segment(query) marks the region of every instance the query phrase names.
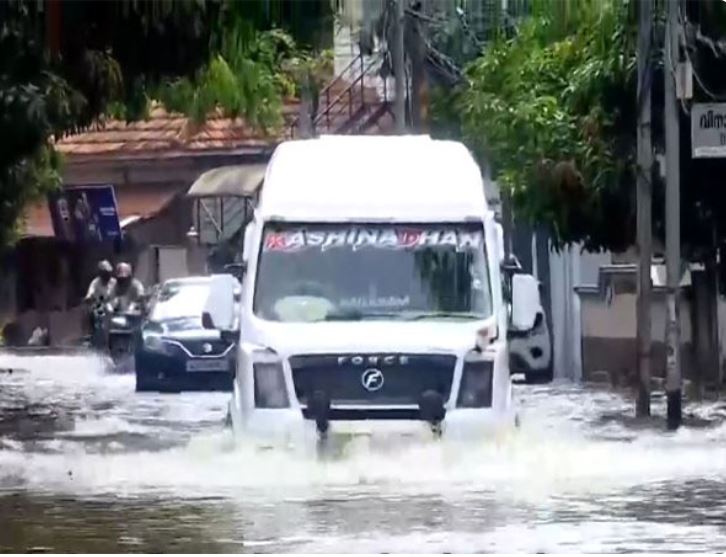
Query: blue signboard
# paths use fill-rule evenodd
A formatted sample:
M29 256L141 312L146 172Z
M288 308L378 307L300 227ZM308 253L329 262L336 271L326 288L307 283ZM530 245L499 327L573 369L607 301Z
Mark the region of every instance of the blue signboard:
M68 187L49 195L49 206L55 234L57 238L76 243L99 243L118 240L121 236L121 229L117 203L114 189L112 185Z

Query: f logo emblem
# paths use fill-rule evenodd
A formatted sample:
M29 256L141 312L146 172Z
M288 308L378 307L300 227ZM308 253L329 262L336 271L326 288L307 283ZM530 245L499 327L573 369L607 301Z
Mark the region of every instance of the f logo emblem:
M374 368L369 368L364 371L361 376L361 384L368 392L375 392L381 389L384 384L384 376L380 369Z

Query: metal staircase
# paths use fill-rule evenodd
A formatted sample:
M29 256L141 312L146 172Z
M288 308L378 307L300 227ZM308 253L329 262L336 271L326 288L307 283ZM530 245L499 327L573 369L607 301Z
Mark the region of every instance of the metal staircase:
M348 134L385 133L393 127L392 99L385 79L379 78L381 56L365 57L359 54L319 92L319 106L312 123L314 135L333 134ZM221 198L199 199L195 205L196 218L200 243L207 245L217 245L230 240L247 222L250 210L246 200L239 198ZM288 139L301 138L299 116L290 119L286 135Z
M372 130L386 117L392 119L393 115L391 108L392 102L385 79L381 79L378 74L382 59L377 56L368 59L359 53L349 64L319 92L319 107L313 118L313 135L332 134L364 134ZM289 128L289 138L300 138L300 125L299 118L295 118Z

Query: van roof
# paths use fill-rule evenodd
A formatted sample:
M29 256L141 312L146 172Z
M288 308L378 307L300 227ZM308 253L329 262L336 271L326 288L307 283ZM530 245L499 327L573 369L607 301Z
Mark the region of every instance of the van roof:
M335 222L348 221L371 222L385 221L414 222L451 222L482 219L488 209L480 169L464 145L453 141L432 140L429 136L326 136L316 139L288 141L278 146L269 163L258 210L264 220Z

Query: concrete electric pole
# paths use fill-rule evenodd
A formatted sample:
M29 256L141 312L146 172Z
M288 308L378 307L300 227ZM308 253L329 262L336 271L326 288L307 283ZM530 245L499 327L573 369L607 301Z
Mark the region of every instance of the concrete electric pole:
M395 0L396 6L394 17L393 69L395 78L395 88L394 113L396 124L396 130L398 134L404 134L406 130L406 84L405 65L404 34L405 0Z
M651 364L652 349L651 326L651 296L652 292L651 273L652 247L652 175L653 155L651 137L651 97L652 71L650 60L652 41L652 0L641 0L639 4L639 33L637 63L638 67L638 84L637 95L638 111L637 134L637 241L639 260L637 299L637 354L638 386L636 412L637 417L646 417L650 415Z
M410 121L413 132L421 134L428 133L428 86L425 68L426 48L425 29L420 17L426 17L428 13L423 11L423 2L415 2L406 16L406 48L411 62Z
M679 291L681 272L680 237L680 154L678 103L676 96L676 67L680 59L679 30L679 0L667 0L667 21L664 53L666 161L666 260L667 266L666 329L666 367L667 423L669 429L676 429L681 425L682 417L681 401L682 391L680 352Z

